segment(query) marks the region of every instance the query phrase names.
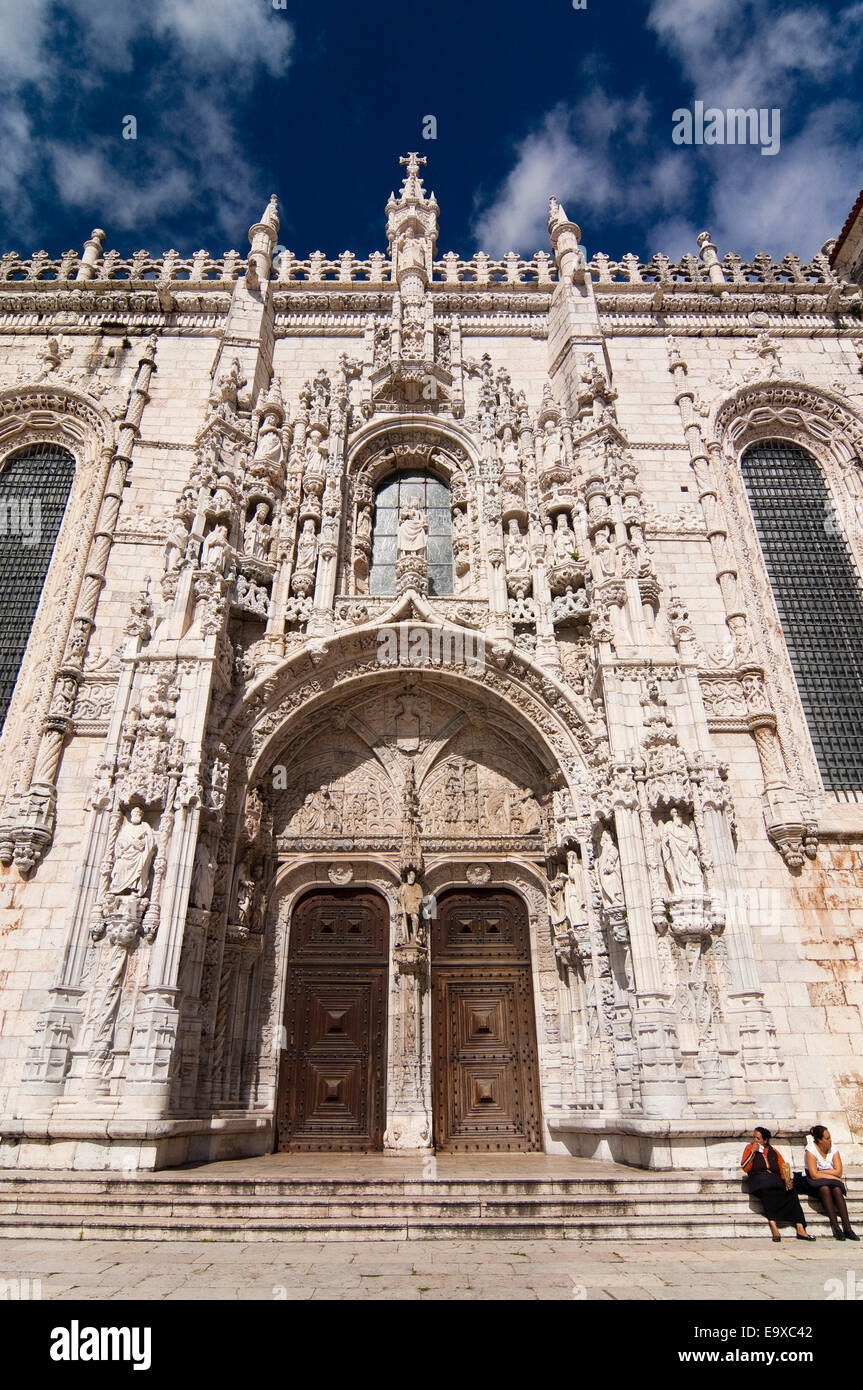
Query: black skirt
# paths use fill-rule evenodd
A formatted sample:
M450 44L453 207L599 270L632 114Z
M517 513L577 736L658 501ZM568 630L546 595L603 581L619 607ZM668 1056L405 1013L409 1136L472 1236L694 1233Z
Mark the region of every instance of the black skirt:
M805 1178L807 1187L812 1193L817 1194L819 1189L823 1187L837 1188L842 1190L843 1195L847 1195L846 1189L844 1183L839 1179L835 1177L823 1177L811 1178L807 1171Z
M760 1197L766 1218L770 1221L806 1225L806 1220L797 1194L792 1190L787 1189L783 1180L767 1170L753 1175L749 1180L748 1191Z

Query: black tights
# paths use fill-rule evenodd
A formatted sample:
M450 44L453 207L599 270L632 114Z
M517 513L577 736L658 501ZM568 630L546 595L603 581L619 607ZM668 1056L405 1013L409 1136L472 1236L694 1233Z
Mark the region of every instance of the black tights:
M850 1222L845 1197L840 1187L819 1186L820 1199L834 1232L839 1228L839 1219L841 1219L843 1230L847 1233L850 1228Z

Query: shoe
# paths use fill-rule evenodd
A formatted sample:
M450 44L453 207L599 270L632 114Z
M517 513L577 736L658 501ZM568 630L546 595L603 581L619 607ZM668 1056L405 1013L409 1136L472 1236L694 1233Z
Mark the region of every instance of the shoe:
M773 1235L772 1238L773 1242L778 1242L782 1240L781 1235Z
M840 1230L833 1231L834 1239L844 1241L846 1238L846 1234Z
M797 1232L796 1239L805 1241L814 1242L816 1238L808 1234L801 1235Z
M846 1239L854 1241L859 1241L860 1237L850 1228L843 1233Z

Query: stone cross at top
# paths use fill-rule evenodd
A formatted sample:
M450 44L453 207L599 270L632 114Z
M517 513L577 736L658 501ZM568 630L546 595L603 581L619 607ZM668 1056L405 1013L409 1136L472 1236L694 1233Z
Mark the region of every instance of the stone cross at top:
M420 157L417 152L409 152L407 156L403 157L399 157L399 164L407 166L407 173L409 177L415 177L419 172L420 166L427 164L427 160L426 156Z

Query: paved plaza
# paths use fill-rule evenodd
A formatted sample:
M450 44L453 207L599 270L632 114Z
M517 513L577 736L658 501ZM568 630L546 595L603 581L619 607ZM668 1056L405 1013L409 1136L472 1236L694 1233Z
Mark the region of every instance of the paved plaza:
M863 1244L840 1243L821 1235L813 1246L785 1234L781 1245L749 1239L609 1242L539 1241L284 1242L239 1244L0 1239L0 1270L5 1278L38 1280L42 1300L278 1300L282 1299L461 1300L491 1299L504 1300L827 1300L830 1294L863 1298Z

